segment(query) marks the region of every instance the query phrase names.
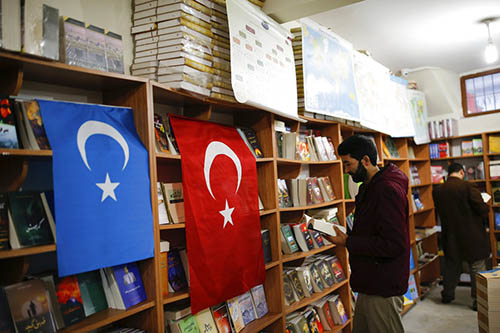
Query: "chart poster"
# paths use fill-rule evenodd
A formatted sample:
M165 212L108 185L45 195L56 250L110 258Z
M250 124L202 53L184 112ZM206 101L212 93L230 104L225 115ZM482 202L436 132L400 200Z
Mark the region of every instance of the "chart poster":
M352 56L353 50L351 44L332 32L312 21L307 19L302 19L302 50L303 62L305 110L308 111L356 121L360 121L360 116L356 91Z
M297 111L297 93L294 58L291 42L292 35L277 23L270 18L257 7L245 0L226 0L230 34L231 71L232 87L237 101L292 118L298 118Z
M391 115L388 125L390 130L389 134L393 137L412 137L415 133L412 121L407 91L407 80L391 75L388 84L384 90L386 92L385 96L387 103L387 108Z
M428 121L427 109L425 97L424 93L418 90L408 89L407 91L410 109L412 121L415 133L414 136L414 140L416 144L422 144L429 143L430 139L427 125Z
M389 135L392 130L387 126L390 122L391 115L386 102L382 97L384 93L383 89L387 86L390 79L389 69L374 60L370 57L359 52L354 52L354 70L356 82L356 86L360 116L360 123L364 126Z

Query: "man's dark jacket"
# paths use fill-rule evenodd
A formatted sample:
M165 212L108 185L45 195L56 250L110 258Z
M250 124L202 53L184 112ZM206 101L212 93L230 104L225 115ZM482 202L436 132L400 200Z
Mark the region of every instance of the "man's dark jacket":
M482 220L488 218L489 206L485 204L478 189L473 184L456 177L450 176L444 184L438 186L433 192L433 196L437 211L441 220L442 230L442 243L445 256L453 259L469 261L475 261L487 258L490 253L490 241Z
M353 229L350 233L346 243L351 267L351 286L353 290L361 293L386 297L403 295L408 289L410 246L408 220L408 177L393 164L389 164L374 175L368 184L363 183L355 200L356 206Z

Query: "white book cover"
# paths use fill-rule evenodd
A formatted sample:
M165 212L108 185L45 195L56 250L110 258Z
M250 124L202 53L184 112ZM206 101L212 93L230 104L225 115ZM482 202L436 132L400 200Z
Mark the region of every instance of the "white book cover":
M1 24L0 47L8 50L20 52L21 48L21 8L20 1L5 0L1 0L0 7L0 19L1 17L0 24Z

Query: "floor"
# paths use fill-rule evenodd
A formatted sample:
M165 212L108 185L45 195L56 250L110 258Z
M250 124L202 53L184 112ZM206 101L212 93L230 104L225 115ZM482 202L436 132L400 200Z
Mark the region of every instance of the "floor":
M431 289L431 290L424 299L420 301L402 317L403 323L406 333L444 333L448 332L459 333L478 332L477 317L477 312L473 311L471 307L472 301L470 294L470 287L459 286L456 290L455 300L449 304L442 304L440 293L443 287L439 285Z

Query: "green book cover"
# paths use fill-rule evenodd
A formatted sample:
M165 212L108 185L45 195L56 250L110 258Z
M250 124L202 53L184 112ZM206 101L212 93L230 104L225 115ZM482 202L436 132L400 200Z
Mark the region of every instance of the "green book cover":
M349 174L343 174L344 180L344 199L351 199L350 193L349 190Z
M298 251L299 249L289 225L282 225L281 228L283 234L286 240L289 245L290 249L292 253Z
M200 333L200 331L197 323L194 316L190 315L185 318L179 321L178 324L179 328L182 333Z
M83 273L77 275L77 278L81 294L85 316L89 316L95 313L103 310L108 308L108 305L106 299L99 272L97 271L93 271L89 272Z
M10 210L15 230L20 242L21 246L31 246L54 243L54 241L48 220L39 193L33 192L9 192L8 194Z

